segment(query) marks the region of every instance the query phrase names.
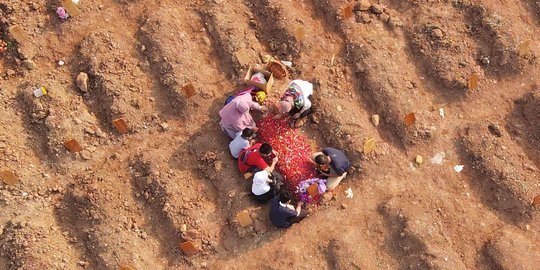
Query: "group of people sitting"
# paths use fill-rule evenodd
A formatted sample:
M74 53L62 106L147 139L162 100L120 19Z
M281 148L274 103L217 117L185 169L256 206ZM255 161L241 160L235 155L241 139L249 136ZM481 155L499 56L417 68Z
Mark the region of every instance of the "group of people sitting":
M286 228L306 217L306 212L302 207L302 201L297 202L296 207L291 204L294 198L290 191L281 189L284 178L275 168L279 160L279 153L272 149L271 145L265 142L256 142L258 128L250 112L254 109L267 115L269 108L264 105L265 97L264 92L260 91L253 87L249 87L228 98L225 105L219 112L221 119L220 123L221 129L233 140L228 144L231 154L237 161L239 170L244 174L249 173L253 174L251 193L253 199L259 203L265 203L271 200L270 219L275 226L282 228ZM314 111L309 97L313 95L313 83L301 80L293 80L288 85L277 106L277 114L273 117L290 117L292 127L299 128L305 123L307 116ZM326 178L328 191L334 189L346 175L351 165L345 154L340 150L328 147L314 154L311 160L322 178Z

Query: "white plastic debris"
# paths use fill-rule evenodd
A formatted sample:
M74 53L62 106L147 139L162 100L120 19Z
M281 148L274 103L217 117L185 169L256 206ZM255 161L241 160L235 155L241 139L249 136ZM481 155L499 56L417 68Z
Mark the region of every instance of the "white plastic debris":
M431 157L431 163L439 165L443 163L445 156L445 152L443 151L444 152L440 152L436 154L432 159Z
M292 67L292 62L290 61L286 61L282 60L281 63L286 66L291 67Z
M346 193L346 197L350 199L352 199L354 195L352 190L353 189L349 188L344 192Z
M58 60L58 65L61 66L62 66L66 63L64 61L60 60L59 62Z
M456 165L454 168L455 171L459 173L460 172L463 170L464 166L465 165Z
M38 87L40 88L36 88L33 92L33 93L35 97L39 97L43 96L47 94L46 88L44 87Z
M445 115L444 108L439 108L439 114L443 120L445 117Z
M77 5L79 4L80 0L72 0L72 4L73 3Z

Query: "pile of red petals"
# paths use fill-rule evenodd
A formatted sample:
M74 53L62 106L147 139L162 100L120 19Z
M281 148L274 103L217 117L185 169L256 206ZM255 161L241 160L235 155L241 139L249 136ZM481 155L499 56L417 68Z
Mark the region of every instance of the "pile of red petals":
M260 141L269 143L279 156L279 160L276 167L279 172L284 176L285 180L284 187L291 191L295 192L299 183L304 180L316 177L316 172L314 167L310 160L312 154L312 150L305 135L301 134L295 129L290 128L286 118L276 119L271 115L259 120L257 126L259 129L258 133Z

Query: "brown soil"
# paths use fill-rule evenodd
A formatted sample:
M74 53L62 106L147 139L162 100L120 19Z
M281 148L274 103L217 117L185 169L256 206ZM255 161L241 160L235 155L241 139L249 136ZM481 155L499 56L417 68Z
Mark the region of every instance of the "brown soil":
M20 180L12 186L0 181L0 269L118 269L123 266L144 269L534 269L539 252L540 220L533 198L540 194L540 103L537 57L540 53L540 1L480 0L439 1L425 0L352 1L338 0L188 0L80 0L81 15L63 22L54 14L60 1L33 0L0 2L0 38L10 45L0 56L0 171L11 170ZM228 140L218 127L218 114L227 95L242 87L242 79L249 65L261 64L267 54L293 63L287 79L276 81L269 98L276 99L290 79L298 78L314 82L314 114L302 129L315 149L326 146L341 148L350 156L354 170L334 192L324 195L319 206L309 206L310 217L286 231L274 228L268 218L268 205L256 205L248 196L250 184L238 171L228 151ZM180 242L191 240L200 252L190 257L178 249ZM88 92L82 92L75 81L80 71L89 74ZM235 215L247 210L254 223L240 228ZM126 135L117 131L111 121L122 117L130 129ZM27 38L17 42L8 28L21 25ZM363 154L363 143L371 137L378 143L374 153ZM83 150L72 154L63 144L73 138ZM31 94L37 86L46 86L48 95L37 98ZM480 79L477 89L468 89L473 74ZM404 117L414 112L416 122L407 126ZM373 113L382 116L376 128L370 120ZM423 155L424 164L413 164L416 155ZM441 165L431 161L436 155L444 155ZM344 197L348 187L355 193L352 199ZM464 165L463 171L455 172L455 165ZM187 95L193 86L196 95Z

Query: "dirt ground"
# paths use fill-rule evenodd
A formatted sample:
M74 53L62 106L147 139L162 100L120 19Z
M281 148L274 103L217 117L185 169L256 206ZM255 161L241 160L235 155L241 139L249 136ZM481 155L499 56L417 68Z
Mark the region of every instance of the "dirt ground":
M0 39L7 43L7 51L0 53L0 173L0 270L15 269L503 269L537 269L540 264L540 217L532 199L540 194L540 83L538 59L540 47L540 0L356 0L79 0L80 14L62 22L55 14L60 0L2 0L0 4ZM324 195L319 205L310 205L308 218L285 231L274 228L268 218L268 205L258 205L249 199L250 184L242 177L228 151L228 138L220 131L218 112L227 96L243 86L243 77L249 65L262 64L266 55L293 62L288 79L276 80L269 99L276 100L290 79L298 78L314 82L314 114L302 129L316 149L327 146L344 149L353 163L353 170L336 190ZM200 252L190 256L179 250L180 242L191 240ZM247 210L254 223L240 228L235 216ZM363 144L368 137L376 140L375 152L363 154ZM130 130L122 135L111 122L122 117ZM66 149L63 142L75 139L82 149L74 154ZM49 94L36 98L32 91L43 85ZM79 88L81 71L88 75L87 89ZM372 125L371 115L380 114L380 125ZM416 122L406 124L405 115L414 113ZM185 94L191 84L197 93L190 97ZM351 199L344 195L349 187L355 193ZM423 164L415 164L416 155L423 156Z

